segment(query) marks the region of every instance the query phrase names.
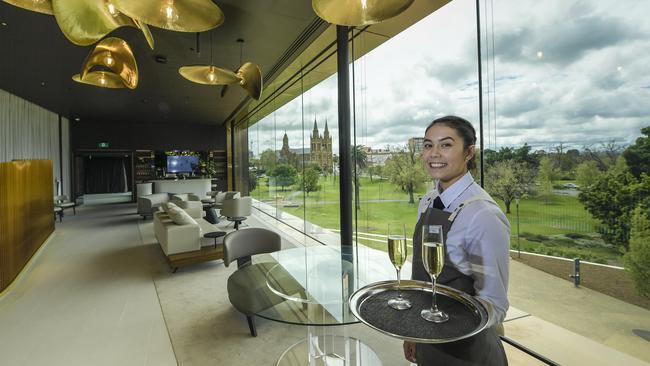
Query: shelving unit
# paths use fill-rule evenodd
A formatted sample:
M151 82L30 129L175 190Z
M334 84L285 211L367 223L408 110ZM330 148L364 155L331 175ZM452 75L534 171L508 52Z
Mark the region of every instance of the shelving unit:
M135 183L140 183L151 180L155 178L155 167L154 158L155 156L154 151L148 150L136 150L134 157L135 162L134 163L135 167L134 172Z
M227 190L227 155L226 150L212 150L208 152L208 157L209 161L215 165L216 170L214 175L212 178L212 189L216 191L223 191Z

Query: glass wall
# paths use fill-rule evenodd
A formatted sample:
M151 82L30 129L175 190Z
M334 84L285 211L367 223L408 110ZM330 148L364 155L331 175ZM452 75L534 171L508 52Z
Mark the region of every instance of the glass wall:
M642 175L650 172L640 157L648 152L648 138L638 140L650 123L648 58L650 42L646 36L650 23L645 15L650 9L650 3L635 1L529 1L495 0L481 3L480 16L484 89L485 163L486 188L499 203L510 221L512 250L510 299L513 307L608 346L614 352L623 352L648 362L650 355L642 329L649 327L650 303L638 290L647 288L647 279L635 283L634 278L650 271L650 262L639 260L643 251L638 244L650 236L647 230L649 180ZM574 259L580 259L580 277L575 277ZM573 282L580 279L579 289Z
M650 317L650 301L640 293L648 292L647 277L648 208L650 204L649 153L650 75L647 71L650 23L644 17L650 5L636 1L613 2L492 0L478 3L480 22L477 26L477 1L454 0L397 35L382 32L382 26L353 31L351 75L354 175L354 227L357 242L385 252L387 222L404 223L409 237L416 222L418 198L434 187L422 169L420 158L424 128L436 117L453 114L469 119L481 135L483 169L471 173L498 202L511 224L510 303L506 335L537 351L539 344L520 329L558 325L556 339L588 339L596 351L609 355L627 354L650 363L647 341ZM278 88L273 112L250 118L251 171L255 173L257 183L251 194L258 200L260 209L322 242L338 244L339 206L336 75L332 73L332 52L318 68L301 64L291 87ZM576 276L574 259L581 259L580 276ZM331 143L325 135L326 122Z

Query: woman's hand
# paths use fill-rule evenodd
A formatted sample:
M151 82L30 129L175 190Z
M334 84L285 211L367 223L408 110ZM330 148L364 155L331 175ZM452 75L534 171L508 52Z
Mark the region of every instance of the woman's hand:
M403 345L404 355L407 360L413 363L417 363L416 356L416 344L411 342L405 341L404 341Z

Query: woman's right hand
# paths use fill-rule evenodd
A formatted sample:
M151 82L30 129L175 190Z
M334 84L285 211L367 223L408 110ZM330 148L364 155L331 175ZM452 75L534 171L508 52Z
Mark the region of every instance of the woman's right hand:
M404 355L405 357L408 361L413 363L417 363L416 356L416 344L412 342L404 341L403 345Z

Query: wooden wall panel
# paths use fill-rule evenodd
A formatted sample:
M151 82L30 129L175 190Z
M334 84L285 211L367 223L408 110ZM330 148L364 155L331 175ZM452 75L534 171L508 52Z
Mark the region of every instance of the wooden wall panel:
M53 203L53 166L51 160L18 160L20 161L4 162L0 163L0 292L9 286L29 260L54 230Z

